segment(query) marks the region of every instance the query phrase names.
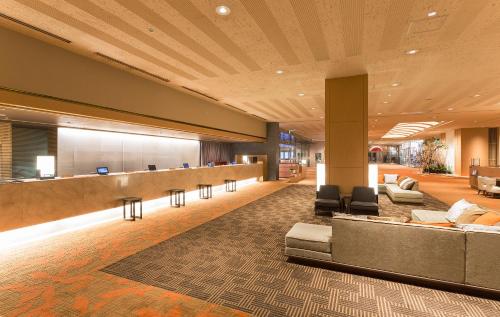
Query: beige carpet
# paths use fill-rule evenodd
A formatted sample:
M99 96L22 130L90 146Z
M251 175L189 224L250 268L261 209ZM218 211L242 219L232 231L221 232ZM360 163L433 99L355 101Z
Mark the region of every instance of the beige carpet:
M332 217L315 216L313 210L315 186L292 185L182 234L162 242L108 266L102 271L142 283L183 294L259 316L471 316L500 316L500 303L494 301L339 272L288 262L284 252L284 235L297 222L329 224ZM436 206L443 203L433 201Z

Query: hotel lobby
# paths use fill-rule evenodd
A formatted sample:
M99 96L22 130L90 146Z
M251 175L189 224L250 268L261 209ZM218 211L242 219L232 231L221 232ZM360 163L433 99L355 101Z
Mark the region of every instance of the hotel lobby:
M360 316L430 316L479 317L500 316L500 31L500 3L494 0L407 1L403 0L108 0L1 0L0 5L0 159L0 316Z

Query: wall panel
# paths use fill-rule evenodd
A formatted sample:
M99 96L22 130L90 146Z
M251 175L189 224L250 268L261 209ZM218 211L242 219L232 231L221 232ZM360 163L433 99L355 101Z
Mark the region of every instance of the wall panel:
M160 169L179 167L184 163L188 163L192 166L199 166L200 149L198 141L139 135L76 129L58 128L58 176L68 176L95 173L97 166L107 166L111 172L125 172L145 170L149 164L154 164Z

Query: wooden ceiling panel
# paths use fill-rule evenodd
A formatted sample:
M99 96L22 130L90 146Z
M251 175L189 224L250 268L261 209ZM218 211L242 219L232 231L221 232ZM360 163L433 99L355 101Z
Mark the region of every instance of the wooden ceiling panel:
M289 65L295 65L300 63L299 59L289 43L287 38L281 29L276 19L271 12L269 8L264 0L242 0L241 2L245 8L255 21L270 42L277 50L285 62Z
M324 79L369 73L369 93L370 139L379 138L399 122L431 121L435 118L450 123L438 129L477 126L483 124L495 124L500 112L500 6L497 0L420 0L309 0L144 0L140 1L118 0L2 0L1 13L71 41L59 43L35 30L20 25L14 26L11 20L0 18L0 24L70 50L101 61L95 51L132 66L127 70L134 72L133 67L169 80L169 85L190 87L237 108L270 121L282 122L288 129L299 129L307 138L324 139ZM222 4L231 8L231 15L217 16L215 7ZM419 51L414 55L405 54L411 48ZM434 10L438 13L428 18L427 13Z
M196 27L207 35L215 42L222 46L229 54L238 60L250 70L253 71L259 70L262 68L238 46L214 23L189 0L177 1L179 0L166 0L170 6L172 6L180 14Z
M316 6L314 1L290 0L296 16L309 47L316 61L320 61L329 60L329 56L328 49L318 14Z
M227 63L221 58L209 50L166 19L157 11L150 8L141 1L115 0L116 1L130 12L140 17L146 21L153 30L160 30L163 34L167 35L184 46L187 50L193 52L215 66L229 74L233 75L237 73L236 69ZM145 25L143 29L147 29Z

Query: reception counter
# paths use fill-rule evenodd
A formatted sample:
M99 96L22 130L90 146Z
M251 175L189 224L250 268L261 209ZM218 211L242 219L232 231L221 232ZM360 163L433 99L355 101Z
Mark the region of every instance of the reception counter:
M48 180L26 180L20 183L6 183L0 184L0 231L8 230L47 222L121 206L121 198L128 196L139 196L146 200L155 199L168 196L168 189L179 188L189 191L196 190L198 184L211 184L215 186L223 184L225 179L243 180L253 178L261 181L263 174L262 164L247 164L224 166L161 170L152 172L146 171L105 175L86 175Z

